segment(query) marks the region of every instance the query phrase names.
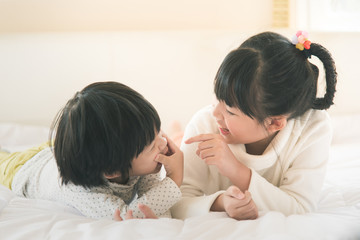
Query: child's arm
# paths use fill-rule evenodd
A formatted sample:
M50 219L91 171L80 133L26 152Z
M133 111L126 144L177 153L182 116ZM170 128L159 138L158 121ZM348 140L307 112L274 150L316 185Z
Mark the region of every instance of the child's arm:
M134 217L138 218L142 218L143 214L138 207L139 203L147 206L159 217L170 214L169 212L168 212L173 205L180 200L181 196L181 192L179 188L175 182L171 178L167 177L161 180L158 174L152 174L142 177L140 181L139 180L137 195L138 193L138 198L132 201L127 207L122 209L123 216L127 210L133 210Z
M179 188L182 183L183 179L183 159L183 155L182 151L178 148L174 142L164 134L162 136L166 137L168 144L169 152L165 155L161 154L157 157L156 161L162 163L166 171L166 176L170 178L176 183Z
M126 214L130 209L133 213L133 217L138 218L143 218L143 211L139 207L139 203L148 206L153 211L156 216L163 216L181 197L181 193L179 188L171 179L167 178L161 181L157 177L158 174L151 174L155 176L148 175L146 179L140 179L137 183L133 185L134 191L137 185L141 190L141 186L149 183L153 183L152 187L148 191L144 192L136 198L130 202L125 202L130 200L135 193L123 193L127 200L124 200L120 194L121 189L96 187L89 189L85 189L82 187L69 184L65 186L61 194L61 198L68 204L74 207L84 215L92 218L99 219L103 218L112 219L116 209L120 209L121 216L126 218Z
M182 152L171 139L164 135L167 139L169 151L164 155L160 154L157 159L157 160L163 164L167 174L167 177L163 179L160 178L160 174L151 174L141 177L138 186L137 193L139 198L134 201L130 204L128 209L136 208L139 203L147 206L158 216L165 214L181 197L181 192L179 188L182 182L183 176L183 154ZM133 214L137 217L142 217L141 211L135 210Z
M156 219L158 218L152 210L147 206L142 204L138 204L139 211L140 210L143 214L145 219ZM132 210L128 210L123 219L120 214L120 210L117 208L114 213L113 218L116 221L121 221L131 219L138 219L133 216L133 212Z
M201 134L190 138L185 141L185 144L189 144L199 142L196 153L207 165L213 165L217 167L221 175L222 175L230 179L232 183L238 187L244 192L248 189L250 183L251 175L251 170L246 166L236 159L236 158L223 137L219 134Z
M231 217L238 220L256 219L258 216L258 210L256 205L251 196L251 194L249 191L245 191L243 194L240 189L235 186L230 186L226 191L218 196L212 205L210 211L224 211Z
M258 215L258 210L256 205L252 198L250 192L246 190L248 189L251 177L251 170L236 159L236 158L221 135L217 134L201 134L190 138L185 141L185 144L189 144L199 142L196 153L207 165L213 165L217 167L221 175L228 177L235 186L231 186L223 193L216 198L210 209L212 211L224 211L231 217L238 220L251 219L256 219Z

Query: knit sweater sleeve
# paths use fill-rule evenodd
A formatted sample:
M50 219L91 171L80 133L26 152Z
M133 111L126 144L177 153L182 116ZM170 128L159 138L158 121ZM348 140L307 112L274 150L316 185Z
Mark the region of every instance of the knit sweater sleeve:
M207 165L199 158L195 155L196 149L196 144L194 144L181 146L184 153L184 179L182 184L180 188L182 193L182 197L180 201L172 207L171 211L174 218L183 219L193 216L202 215L208 212L216 198L224 191L217 191L215 181L217 180L210 173ZM184 137L193 136L189 130L185 133Z
M189 144L184 144L182 141L181 148L184 154L184 179L180 188L182 193L182 197L180 201L172 207L171 211L174 218L184 219L192 216L201 215L209 212L211 206L215 200L223 191L218 191L218 176L214 176L211 174L209 166L196 155L197 143ZM184 140L202 133L209 133L213 127L211 125L210 115L205 113L209 111L209 106L196 114L186 128L183 139Z
M282 212L286 215L296 214L300 214L316 210L316 204L324 181L329 155L332 131L330 122L326 114L317 114L304 130L294 146L286 155L282 155L284 161L291 164L287 167L283 165L283 172L278 187L271 183L258 173L252 169L252 175L249 190L255 203L260 211L263 210L267 211L269 210Z

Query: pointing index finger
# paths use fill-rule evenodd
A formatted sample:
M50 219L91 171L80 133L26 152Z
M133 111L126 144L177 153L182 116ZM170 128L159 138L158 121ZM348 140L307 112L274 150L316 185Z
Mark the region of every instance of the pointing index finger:
M190 144L196 142L200 142L210 140L214 138L215 136L215 134L201 134L190 138L185 141L186 144Z

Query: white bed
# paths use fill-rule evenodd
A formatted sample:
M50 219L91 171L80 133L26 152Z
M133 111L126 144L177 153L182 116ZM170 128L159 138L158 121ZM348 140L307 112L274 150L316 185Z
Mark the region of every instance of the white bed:
M122 222L117 222L109 220L95 220L81 216L72 208L48 201L28 199L17 197L9 190L0 185L0 239L141 239L317 239L360 239L360 116L333 117L334 130L334 136L326 181L322 192L317 211L311 214L286 216L277 212L260 213L260 217L256 220L242 221L237 221L228 217L223 213L208 213L207 215L190 218L184 221L173 219L160 219L130 220ZM46 140L48 135L48 129L43 127L22 125L11 123L0 123L0 146L11 151L20 150Z

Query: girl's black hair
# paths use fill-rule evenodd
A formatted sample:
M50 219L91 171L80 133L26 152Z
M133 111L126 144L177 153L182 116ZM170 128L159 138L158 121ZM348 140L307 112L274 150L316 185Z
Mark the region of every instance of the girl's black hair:
M112 174L120 172L122 177L126 180L133 159L141 153L145 147L151 143L160 129L161 122L156 110L143 96L129 87L117 82L98 82L89 85L67 102L53 122L51 130L51 140L55 157L63 184L71 183L87 187L106 185L104 174Z
M231 107L237 107L246 115L257 120L261 124L268 116L285 115L289 115L288 119L298 117L310 109L328 109L333 103L337 79L337 75L335 65L330 53L325 48L315 43L311 43L310 54L317 57L322 61L326 75L326 92L323 98L316 98L319 73L319 69L313 64L309 62L305 53L299 50L286 38L279 34L271 32L264 32L250 38L240 45L240 47L234 50L227 55L221 65L216 75L214 85L216 97Z

